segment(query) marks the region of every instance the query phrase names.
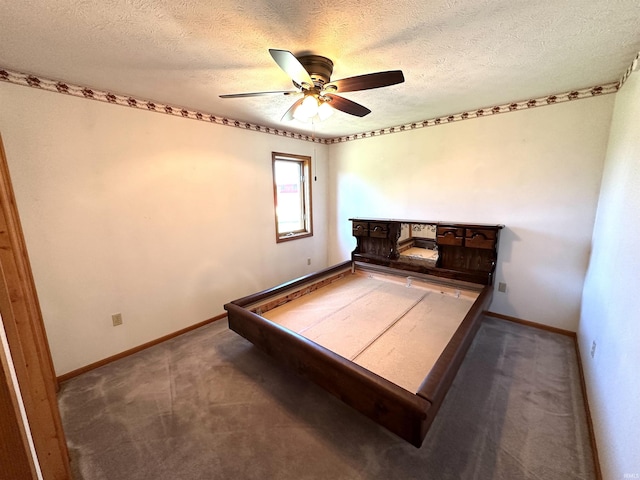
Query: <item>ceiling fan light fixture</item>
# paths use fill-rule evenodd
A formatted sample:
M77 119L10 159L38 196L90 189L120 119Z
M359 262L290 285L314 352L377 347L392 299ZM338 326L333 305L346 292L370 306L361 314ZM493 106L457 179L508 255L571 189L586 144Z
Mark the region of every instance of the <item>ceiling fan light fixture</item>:
M319 102L317 97L313 95L307 95L302 102L296 109L293 114L294 118L300 121L307 122L318 114L319 106Z
M322 101L322 102L318 108L318 112L317 114L320 120L323 121L327 119L332 115L334 111L333 107L331 107L327 101Z
M314 95L308 95L303 101L301 106L304 110L305 115L309 117L313 117L317 114L319 105L318 102L318 98Z

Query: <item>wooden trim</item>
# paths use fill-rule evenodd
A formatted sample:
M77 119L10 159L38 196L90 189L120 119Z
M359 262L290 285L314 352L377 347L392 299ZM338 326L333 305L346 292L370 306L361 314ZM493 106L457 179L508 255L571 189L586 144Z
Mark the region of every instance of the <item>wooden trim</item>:
M532 327L560 334L574 338L576 338L576 333L573 331L562 329L555 327L539 323L521 319L518 318L489 311L485 311L484 315L509 321L523 325Z
M4 346L0 345L0 437L2 441L0 445L0 478L37 479L35 464L31 453L26 431L19 406L18 395L13 382L10 365L10 360L5 352ZM12 316L9 294L0 264L0 276L3 280L0 284L0 303L2 314L2 322L15 321L8 316ZM0 323L0 328L4 327Z
M582 392L584 401L587 424L589 433L594 465L595 475L596 473L596 480L602 480L602 473L600 465L599 457L594 427L587 395L586 383L584 373L578 339L575 337L575 347L579 372L580 382Z
M181 335L189 332L206 325L226 318L228 314L224 313L219 315L166 335L125 351L90 364L75 370L66 373L57 377L57 381L61 383L80 375L131 355Z
M31 433L42 475L45 480L65 480L71 478L68 452L56 397L57 385L51 357L26 247L2 142L0 137L0 262L4 275L3 285L9 293L10 305L2 305L3 322ZM10 309L12 314L4 314Z

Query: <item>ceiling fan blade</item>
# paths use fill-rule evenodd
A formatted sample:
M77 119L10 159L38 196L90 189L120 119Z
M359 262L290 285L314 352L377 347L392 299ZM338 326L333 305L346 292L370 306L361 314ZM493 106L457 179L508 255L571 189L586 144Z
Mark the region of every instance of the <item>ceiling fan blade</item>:
M356 76L347 78L331 82L324 86L324 89L329 91L346 92L373 89L392 85L404 82L404 77L401 70L395 70L391 71L379 72Z
M291 121L295 118L294 117L293 115L295 110L298 106L302 104L304 97L295 102L285 113L282 117L280 121Z
M295 83L310 88L314 86L313 81L309 74L300 62L290 51L274 49L269 49L270 54L281 69L290 76Z
M342 97L336 95L326 94L324 96L330 99L329 105L334 108L343 112L360 117L363 117L372 112L371 110L357 103Z
M248 93L230 94L220 95L219 98L231 98L252 97L258 96L277 95L277 94L284 95L291 95L301 93L297 91L269 91L267 92L256 92Z

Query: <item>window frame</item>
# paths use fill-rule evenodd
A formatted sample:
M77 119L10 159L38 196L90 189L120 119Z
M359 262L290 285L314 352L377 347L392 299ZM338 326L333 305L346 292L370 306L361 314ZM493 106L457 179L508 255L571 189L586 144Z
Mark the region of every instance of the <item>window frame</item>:
M274 201L274 208L275 228L276 242L279 243L313 236L313 219L312 196L311 174L312 170L312 160L311 156L300 155L277 152L272 152L272 174ZM302 192L303 221L304 225L303 229L296 231L281 233L279 229L278 208L278 188L276 180L276 161L286 161L298 163L301 169L303 178L301 182Z

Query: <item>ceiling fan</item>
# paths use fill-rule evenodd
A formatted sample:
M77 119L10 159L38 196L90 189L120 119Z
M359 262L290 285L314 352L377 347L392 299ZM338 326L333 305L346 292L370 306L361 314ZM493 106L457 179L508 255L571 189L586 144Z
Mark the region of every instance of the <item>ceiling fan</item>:
M290 76L297 90L285 91L273 91L220 95L221 98L236 98L269 95L303 95L283 115L282 120L287 121L295 119L303 121L309 121L316 118L324 120L336 109L355 116L363 117L371 112L368 108L336 94L340 93L380 88L404 82L404 77L401 70L385 71L350 77L334 81L329 81L333 70L333 62L326 57L315 55L305 55L297 57L289 51L276 49L269 49L271 56L282 70Z

